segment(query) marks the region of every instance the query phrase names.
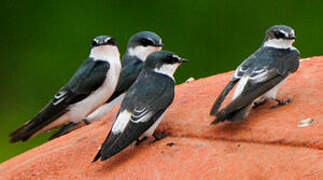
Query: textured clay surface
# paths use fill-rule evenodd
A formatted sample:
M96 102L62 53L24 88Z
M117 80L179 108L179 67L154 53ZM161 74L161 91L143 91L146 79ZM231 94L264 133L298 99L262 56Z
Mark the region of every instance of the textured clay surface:
M182 84L176 87L176 96L174 102L168 110L164 119L157 130L169 133L168 137L151 144L152 138L138 146L132 145L109 160L90 163L111 127L112 122L116 114L117 107L102 120L81 128L65 136L51 141L0 164L0 179L118 179L256 179L323 179L323 57L315 57L302 60L299 71L291 75L278 94L279 99L293 98L293 103L273 109L269 108L276 103L270 101L262 106L252 110L248 118L244 121L237 123L224 123L213 126L209 125L213 118L209 116L209 111L215 99L230 78L232 72L217 75ZM311 117L315 121L300 128L300 121ZM224 101L224 105L228 103L231 95Z

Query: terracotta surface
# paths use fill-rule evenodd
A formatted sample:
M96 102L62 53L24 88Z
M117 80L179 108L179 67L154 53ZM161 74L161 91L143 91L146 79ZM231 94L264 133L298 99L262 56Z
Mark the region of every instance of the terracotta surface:
M252 111L249 117L243 122L231 124L225 123L214 126L209 125L212 119L208 114L213 102L231 76L232 72L217 75L182 84L176 87L176 97L157 131L166 131L171 136L152 144L145 142L138 146L131 146L121 153L106 161L93 163L91 161L97 152L99 147L110 129L117 108L102 120L77 130L67 135L44 144L9 160L0 165L0 179L150 179L303 179L323 179L323 67L323 57L307 58L301 62L299 71L291 76L278 94L279 98L293 98L293 103L274 109L269 108L275 102L270 102ZM314 118L313 123L306 127L298 127L299 121L307 118ZM176 143L172 146L166 144L171 143Z

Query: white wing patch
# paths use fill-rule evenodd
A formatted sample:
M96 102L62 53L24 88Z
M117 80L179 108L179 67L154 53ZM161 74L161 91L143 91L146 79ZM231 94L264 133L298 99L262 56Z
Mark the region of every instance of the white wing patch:
M242 76L237 74L241 73L245 73L248 69L248 68L243 69L244 66L239 66L235 72L233 76L234 78L238 79Z
M232 98L233 101L236 97L237 97L242 93L244 89L247 84L248 81L251 81L253 83L258 83L266 81L268 78L269 71L266 67L264 68L252 71L251 74L245 75L241 77L236 89Z
M55 95L55 99L59 99L67 93L67 91L60 91Z
M146 109L140 109L140 112L142 113L136 113L139 115L135 115L127 110L122 111L118 116L115 121L114 125L113 123L112 131L114 134L118 134L123 132L127 125L130 120L134 123L140 123L149 121L153 113L151 112L149 112L145 113ZM136 112L138 112L137 110ZM143 114L145 115L142 115ZM136 120L133 120L134 119Z
M251 73L256 75L249 77L249 79L253 81L255 83L263 82L264 81L268 79L268 75L269 71L266 69L259 69L261 70L256 70Z
M53 105L55 106L64 100L66 98L64 96L66 95L67 91L60 91L54 96L54 100Z
M131 119L132 113L127 110L125 110L121 112L116 119L114 125L113 123L112 131L114 134L118 134L123 132L129 121Z
M249 79L249 76L243 76L239 81L239 82L232 98L232 100L233 100L240 95L243 91L243 90L247 83Z
M139 110L135 110L136 112L136 113L132 115L132 117L131 121L135 123L144 122L145 122L149 121L153 113L151 112L144 112L148 110L146 109L140 109L142 110L137 111ZM137 114L139 115L134 115ZM133 120L134 119L136 120Z

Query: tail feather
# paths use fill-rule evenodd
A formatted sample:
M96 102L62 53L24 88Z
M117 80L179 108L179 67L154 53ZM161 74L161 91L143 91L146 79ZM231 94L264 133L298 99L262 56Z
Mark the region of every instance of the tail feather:
M101 158L101 162L102 161L108 158L108 156L106 154L109 154L107 153L107 149L112 146L112 145L119 135L117 134L113 134L110 130L109 134L106 139L101 146L99 151L96 155L92 161L93 162L94 162ZM109 156L109 158L110 157L112 156Z
M219 96L217 98L211 110L210 115L215 115L223 102L225 98L235 85L238 81L239 80L231 80L226 86Z
M27 123L23 125L10 134L11 140L10 138L10 143L14 143L19 141L23 141L23 142L29 139L32 135L30 132L29 130L28 132L28 127L29 123Z
M149 129L161 115L165 110L165 109L158 111L148 122L135 123L137 122L135 122L129 121L122 133L114 134L111 130L108 136L102 145L98 153L95 157L93 161L93 162L101 158L101 161L103 161L110 158L120 152L127 147L132 143L138 139L141 135Z
M100 150L102 150L101 153L101 161L103 161L110 158L114 155L118 153L124 149L126 147L120 147L118 138L119 139L122 135L123 134L117 135L113 135L115 134L111 133L112 134L109 139L106 143L103 144Z
M213 124L213 125L226 120L233 122L240 121L246 118L249 113L251 106L251 105L244 107L237 110L233 110L229 112L221 111L220 111L216 114L216 118L215 119L211 124Z
M78 128L82 127L82 126L81 122L73 123L75 122L71 122L67 124L60 128L56 133L52 135L49 139L50 140L54 139L69 133L70 132Z
M240 121L245 119L248 115L252 106L253 105L250 105L246 107L241 109L238 111L237 111L233 114L232 115L228 120L234 122Z
M42 129L49 124L66 112L62 107L58 108L53 108L49 103L46 107L31 120L26 123L11 133L10 136L11 137L10 142L13 143L20 141L26 141L41 130Z
M101 156L102 149L100 147L100 149L92 161L92 163L96 161L100 158L101 158L102 154Z
M245 90L228 105L221 110L217 112L215 112L215 120L210 124L215 124L222 121L229 120L233 119L236 114L241 114L241 115L245 114L242 112L247 112L249 111L251 106L256 99L271 89L280 82L284 79L285 79L287 75L280 75L276 76L271 77L273 78L267 80L267 81L255 84L249 83L248 81L246 85L249 89Z

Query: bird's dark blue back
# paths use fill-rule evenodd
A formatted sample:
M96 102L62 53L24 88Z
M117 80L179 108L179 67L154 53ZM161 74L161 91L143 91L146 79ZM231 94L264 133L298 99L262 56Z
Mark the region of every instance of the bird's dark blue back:
M139 76L135 82L129 89L125 97L120 110L121 112L126 107L132 109L137 107L150 105L149 108L154 110L163 109L167 108L171 103L174 97L174 90L175 84L174 80L166 75L161 74L151 71L146 72L142 72ZM158 103L152 103L157 100L158 100Z
M277 69L280 74L284 75L287 73L296 71L299 65L299 60L300 56L298 50L296 49L280 49L269 47L261 47L261 48L257 50L254 54L247 58L242 64L242 68L248 69L246 73L247 74L251 74L256 71L264 68L265 67L268 69L273 69L273 68Z

